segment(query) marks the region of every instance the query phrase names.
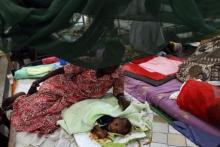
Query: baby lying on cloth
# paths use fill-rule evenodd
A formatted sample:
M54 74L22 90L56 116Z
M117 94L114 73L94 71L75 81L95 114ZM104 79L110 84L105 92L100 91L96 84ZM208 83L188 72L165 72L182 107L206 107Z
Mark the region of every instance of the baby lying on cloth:
M115 134L117 136L129 136L132 131L136 131L150 133L151 127L151 118L146 117L147 112L149 109L148 105L139 103L132 102L127 109L121 110L116 98L111 96L107 96L101 99L90 99L79 102L66 109L62 112L62 116L63 120L59 120L58 123L67 133L71 135L83 133L87 133L91 131L93 138L95 134L96 139L100 139L107 138L111 137L111 134ZM112 138L107 141L114 142ZM146 135L141 137L144 138L148 136ZM148 140L151 137L149 136Z
M105 115L103 116L97 120L98 125L97 125L90 131L100 139L105 138L108 136L108 132L115 133L123 135L125 135L131 132L132 126L131 122L126 118L122 118L118 117L115 118L107 115Z
M144 138L144 142L150 142L151 138L152 137L147 134L151 135L151 125L152 119L147 114L149 108L147 104L140 104L135 102L131 102L131 104L127 109L123 110L120 107L117 102L117 99L111 96L107 96L102 99L91 99L82 101L72 105L71 107L66 109L62 112L63 120L58 123L63 123L67 130L64 130L62 127L51 134L39 135L36 133L21 132L17 132L16 139L16 147L32 146L35 147L76 147L74 146L83 147L102 147L100 146L108 147L112 145L111 147L116 147L117 144L123 147L127 145L131 142L137 145L140 139ZM104 130L104 140L102 137L100 138L98 133L100 130L95 126L98 126ZM110 131L105 131L106 126L112 126L109 127ZM125 93L126 97L131 97L130 96ZM126 135L119 135L123 133L126 133ZM130 131L127 135L128 129ZM74 134L77 132L82 132L80 133ZM75 133L71 133L72 130ZM115 131L119 132L111 133ZM130 130L127 128L132 128ZM118 125L115 124L118 123Z

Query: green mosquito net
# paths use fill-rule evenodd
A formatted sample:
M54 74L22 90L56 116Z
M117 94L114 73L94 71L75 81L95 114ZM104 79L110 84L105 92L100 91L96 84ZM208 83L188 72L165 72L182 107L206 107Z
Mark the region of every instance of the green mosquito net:
M13 50L18 50L22 48L27 47L43 53L56 56L78 65L93 68L107 67L112 65L125 63L135 58L158 53L160 48L166 41L171 40L182 42L196 41L204 37L217 34L220 26L220 0L0 0L0 33L2 49L6 52ZM10 42L10 47L5 45L7 41Z

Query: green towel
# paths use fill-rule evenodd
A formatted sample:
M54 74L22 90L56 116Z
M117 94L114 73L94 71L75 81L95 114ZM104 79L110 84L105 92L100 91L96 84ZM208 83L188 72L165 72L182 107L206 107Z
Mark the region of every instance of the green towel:
M55 69L55 64L50 64L46 65L40 65L36 66L24 67L16 71L15 74L14 78L17 80L22 79L33 79L40 78L44 76Z
M103 147L126 147L126 144L118 143L110 143L103 145Z
M143 116L146 116L146 112L149 110L149 106L146 104L136 103L132 102L131 105L125 110L123 112L117 102L117 98L110 96L105 96L104 98L100 99L90 99L79 102L73 105L69 108L64 110L62 114L63 120L58 121L58 124L65 130L70 134L74 134L79 133L88 132L93 128L95 124L97 119L104 115L108 115L114 117L124 117L129 119L132 124L136 128L138 128L143 131L149 131L151 127L151 120Z

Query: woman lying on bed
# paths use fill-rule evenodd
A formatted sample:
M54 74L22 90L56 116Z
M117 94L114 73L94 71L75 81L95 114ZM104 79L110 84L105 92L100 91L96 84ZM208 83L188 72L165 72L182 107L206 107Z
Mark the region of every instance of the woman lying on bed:
M11 119L13 125L17 131L36 132L45 134L53 132L58 127L56 123L61 117L61 111L65 108L70 106L75 103L84 99L93 98L99 98L105 95L108 90L113 86L113 95L118 98L118 102L124 110L130 103L124 97L124 84L122 72L118 66L114 66L97 70L97 71L89 69L84 69L71 64L69 64L61 68L50 73L46 76L34 82L29 91L27 95L23 95L16 99L13 105L13 111ZM6 101L3 106L6 107ZM43 82L40 86L38 85ZM10 100L12 103L13 99ZM39 87L39 90L36 89Z

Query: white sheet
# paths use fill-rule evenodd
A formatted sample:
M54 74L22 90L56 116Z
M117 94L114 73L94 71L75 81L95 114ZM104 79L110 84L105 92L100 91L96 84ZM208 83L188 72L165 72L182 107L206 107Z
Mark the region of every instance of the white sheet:
M75 141L73 136L68 135L64 130L60 129L59 129L53 133L49 135L39 135L35 133L20 132L16 134L16 145L15 147L51 147L78 147Z
M153 72L155 72L160 73L164 75L168 75L173 74L177 72L179 68L179 66L182 62L169 59L165 57L159 57L161 56L154 58L151 60L147 62L139 64L139 66L143 68L148 71Z
M30 79L24 79L22 80L17 80L16 83L16 88L15 93L22 92L23 92L27 93L29 89L33 82L34 81L36 80Z

